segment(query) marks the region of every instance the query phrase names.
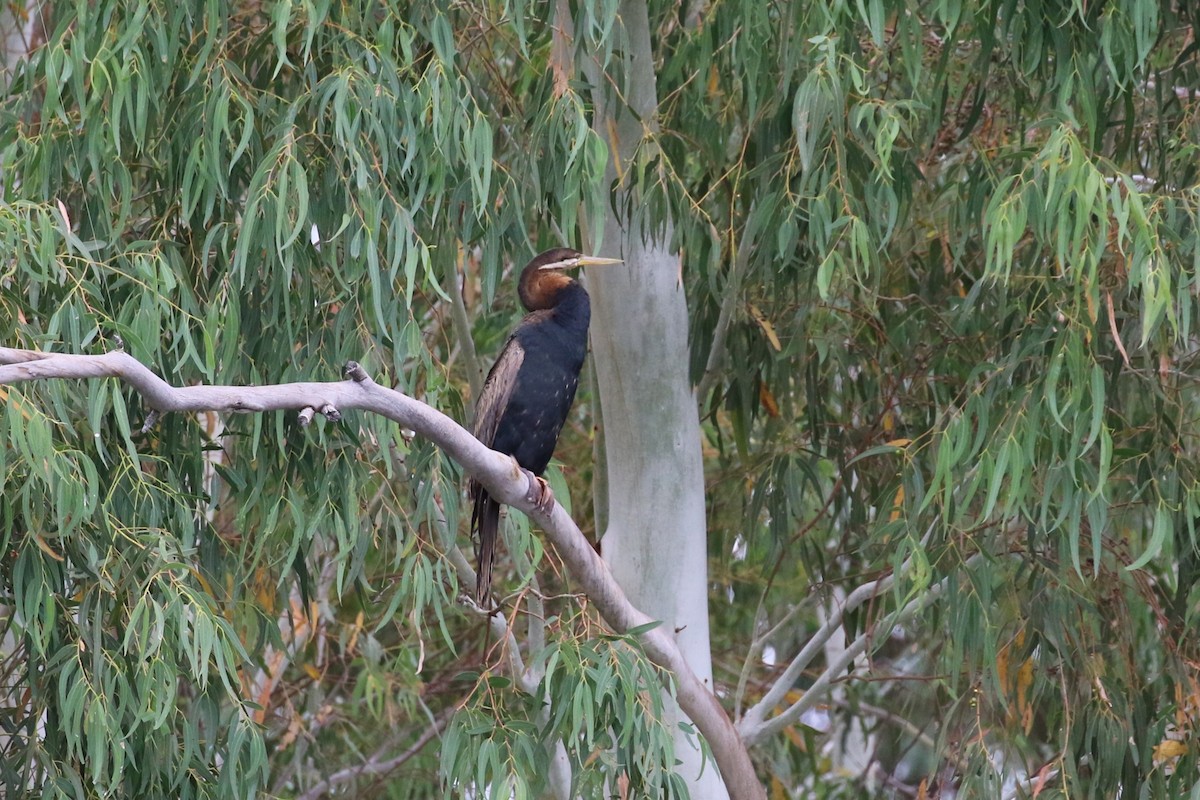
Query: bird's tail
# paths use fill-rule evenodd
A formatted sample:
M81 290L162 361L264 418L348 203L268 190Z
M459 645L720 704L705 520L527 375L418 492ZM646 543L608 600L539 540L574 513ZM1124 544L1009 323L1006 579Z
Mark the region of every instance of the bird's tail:
M489 599L501 504L480 487L476 494L471 521L472 530L477 532L477 575L476 598L480 605L486 604Z

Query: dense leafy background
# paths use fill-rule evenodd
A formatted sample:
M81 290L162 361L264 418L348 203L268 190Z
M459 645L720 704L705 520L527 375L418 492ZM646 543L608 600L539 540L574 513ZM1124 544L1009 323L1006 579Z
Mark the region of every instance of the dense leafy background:
M786 661L841 592L896 569L895 587L846 619L846 636L871 636L869 654L804 725L792 725L754 750L764 780L819 796L905 796L955 785L963 798L1038 791L1042 797L1186 796L1196 785L1198 452L1195 371L1200 202L1196 9L1184 2L779 2L649 4L661 107L624 179L641 187L638 217L654 231L670 213L693 320L693 368L706 428L714 662L728 708L752 705L773 678L761 651ZM120 345L175 383L332 380L348 358L460 419L479 369L512 322L511 267L545 245L582 241L606 209L607 132L591 130L589 74L561 58L551 3L263 4L100 2L50 8L43 44L10 74L0 113L0 340L4 345L92 353ZM299 796L339 770L409 756L344 783L363 796L414 797L492 783L500 796L542 792L551 741L565 740L581 791L598 794L606 777L675 790L650 667L626 640L608 638L575 598L548 599L528 657L545 665L553 712L504 677L503 646L454 601L459 579L446 555L461 535L458 471L430 446L370 417L301 431L288 416L168 418L145 434L137 397L109 382L1 387L4 782L70 796ZM559 452L580 519L589 519L590 395L585 392ZM620 54L613 1L569 3L581 60ZM536 568L549 595L563 587L553 560L519 524L509 590ZM871 741L872 778L843 767L837 737L857 725ZM880 620L942 589L900 628Z

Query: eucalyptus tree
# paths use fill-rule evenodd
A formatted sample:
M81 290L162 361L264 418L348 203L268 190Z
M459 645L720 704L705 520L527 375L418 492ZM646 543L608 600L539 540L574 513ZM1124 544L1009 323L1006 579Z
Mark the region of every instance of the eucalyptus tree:
M1197 194L1196 11L1170 2L691 2L558 2L517 4L82 4L41 9L42 45L14 64L0 108L0 344L0 499L6 786L65 796L379 795L658 796L858 795L1065 796L1185 796L1195 782L1196 641L1193 380ZM625 257L628 269L592 280L594 375L565 434L550 481L577 521L592 520L618 591L564 515L533 512L520 485L426 407L466 422L473 391L515 314L511 265L558 243ZM538 520L553 547L510 514L496 616L457 600L473 587L457 460ZM370 377L426 404L395 415L353 393ZM29 380L54 375L122 375L129 382ZM350 360L365 368L327 390ZM180 389L166 393L136 363Z

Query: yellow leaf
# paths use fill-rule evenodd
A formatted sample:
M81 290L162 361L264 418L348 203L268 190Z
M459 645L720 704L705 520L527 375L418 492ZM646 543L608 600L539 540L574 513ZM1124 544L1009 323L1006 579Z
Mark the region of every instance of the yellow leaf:
M781 344L770 322L755 305L751 304L749 308L751 315L763 330L769 342L775 351L781 351Z
M1159 762L1176 759L1184 755L1188 752L1188 748L1185 743L1174 739L1165 739L1153 748L1153 758L1155 762Z
M270 574L264 567L258 567L253 579L254 589L259 606L266 614L274 616L276 609L276 591Z
M615 115L609 117L607 123L608 131L607 131L610 142L610 152L615 153L620 153L619 146L620 144L615 121ZM612 160L617 172L618 186L624 185L623 159L618 158Z
M35 534L35 543L41 550L53 559L59 562L64 562L64 557L51 548L40 535Z
M203 591L207 594L211 596L215 594L211 585L207 579L196 569L194 567L189 569L190 572L200 585Z
M1028 698L1028 690L1033 682L1033 670L1032 659L1026 659L1018 670L1017 681L1017 706L1020 714L1023 729L1026 734L1030 732L1033 721L1033 707Z
M364 616L364 612L359 610L352 628L351 635L346 648L347 653L354 653L358 638L363 628Z
M771 418L775 418L779 416L779 411L777 403L767 384L763 381L760 381L759 389L760 401L765 410Z
M321 676L320 672L312 663L305 663L302 667L303 670L308 676L314 680L319 680Z
M908 438L898 438L886 442L886 446L901 447L905 447L912 443L912 439Z
M707 89L707 93L710 98L717 99L722 95L719 79L720 74L715 63L711 68Z
M893 499L893 507L888 521L896 521L901 517L902 509L905 495L903 486L899 486Z

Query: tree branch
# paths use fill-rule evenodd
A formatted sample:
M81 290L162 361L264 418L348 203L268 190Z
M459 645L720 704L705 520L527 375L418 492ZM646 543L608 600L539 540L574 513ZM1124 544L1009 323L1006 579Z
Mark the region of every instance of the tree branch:
M172 386L131 356L119 351L98 355L57 354L0 347L0 386L50 378L120 378L141 394L147 405L159 413L212 411L257 412L276 410L318 411L335 421L346 411L359 410L380 414L432 441L471 474L499 501L523 512L546 533L570 571L608 625L619 634L655 621L633 606L571 517L557 502L548 513L536 508L541 495L537 482L510 457L488 449L452 419L413 398L374 382L359 365L351 361L345 368L348 380L255 386ZM677 700L707 741L733 798L765 798L765 791L756 776L745 744L716 698L693 673L670 633L660 626L640 634L639 641L650 659L675 678Z
M841 626L845 613L855 609L871 598L888 591L895 581L895 573L861 585L848 595L845 602L833 609L826 621L808 641L759 702L749 709L738 723L738 728L746 742L752 742L762 737L767 714L784 701L803 671L822 649L824 645Z
M856 588L846 597L845 602L834 608L825 622L804 646L759 702L749 709L736 725L744 741L750 746L768 735L768 726L778 721L778 716L768 723L765 717L776 707L782 703L804 670L841 626L845 614L857 608L870 599L890 590L898 576L904 576L911 568L913 559L909 558L893 573L877 580L865 583ZM843 659L846 665L865 648L868 637L860 636L844 650ZM928 542L936 524L936 519L922 538L921 546ZM805 694L802 702L818 687L814 684ZM783 726L775 725L769 729L773 731ZM820 696L816 693L812 701Z
M751 718L751 713L759 709L761 703L752 708L739 724L738 728L747 745L752 745L794 723L807 711L821 701L825 692L836 677L843 673L858 656L865 651L873 636L871 630L857 636L804 692L800 699L779 714L764 722L761 717ZM944 579L892 614L879 626L887 630L935 600L945 591L949 579ZM845 605L837 609L822 630L826 630L834 619L841 620L844 613L850 606L850 597ZM772 691L785 685L781 679L772 687ZM812 645L811 639L800 655L807 653ZM887 580L889 586L894 576L888 576ZM793 664L801 660L799 655Z
M419 753L429 741L440 735L453 715L453 707L442 712L409 748L394 756L387 757L395 745L394 739L378 749L361 764L337 771L298 796L296 800L317 800L328 795L331 790L338 786L365 776L383 775L399 767Z
M906 574L910 566L911 558L894 574L860 586L847 597L846 602L834 610L825 624L804 647L763 699L738 722L737 728L747 747L752 746L795 722L808 710L818 703L830 685L869 645L873 632L865 631L848 644L837 659L827 665L825 669L807 689L799 700L771 719L764 718L793 686L800 673L840 625L845 613L857 607L870 598L889 590L897 576ZM889 615L876 628L888 630L940 598L950 581L947 576ZM968 567L983 557L979 552L966 559L962 567ZM932 530L932 525L922 542L927 541Z

